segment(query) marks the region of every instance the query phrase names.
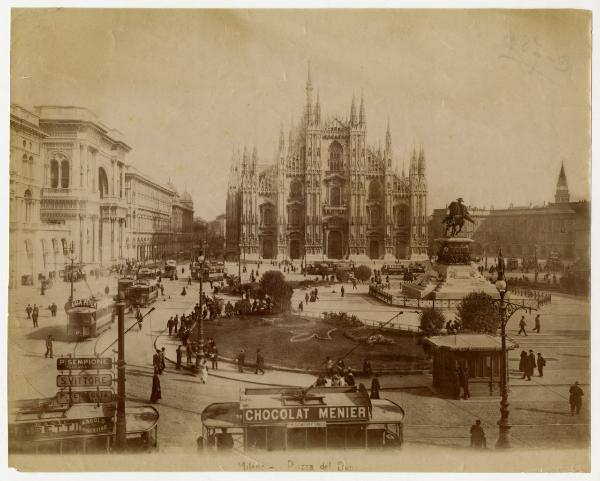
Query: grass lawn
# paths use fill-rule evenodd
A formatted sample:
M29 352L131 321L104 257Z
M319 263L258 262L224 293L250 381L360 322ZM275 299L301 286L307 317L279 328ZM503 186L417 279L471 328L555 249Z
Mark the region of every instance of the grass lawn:
M205 338L214 338L220 354L226 357L235 358L241 349L245 350L247 364L254 364L256 349L260 348L265 358L264 363L304 369L324 369L326 356L330 356L334 361L343 357L346 364L356 370L361 370L364 359L369 359L374 370L385 368L406 369L415 368L419 369L428 365L423 350L417 343L417 338L411 335L389 331L384 332L385 337L393 339L393 344L368 345L364 343L358 343L346 337L342 329L338 329L330 333L331 340L327 340L327 334L334 327L319 321L294 315L276 316L265 317L249 316L245 318L220 319L218 325L214 322L204 322ZM351 333L355 338L378 334L377 328L352 328ZM316 334L320 339L311 335Z

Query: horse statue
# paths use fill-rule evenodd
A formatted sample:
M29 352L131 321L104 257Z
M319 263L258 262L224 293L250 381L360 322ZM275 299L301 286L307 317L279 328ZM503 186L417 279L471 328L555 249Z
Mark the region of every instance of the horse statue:
M465 220L475 224L475 222L470 215L466 207L463 203L463 198L458 198L457 200L450 203L447 209L447 214L442 223L446 225L445 235L447 238L450 230L450 237L454 237L461 233Z

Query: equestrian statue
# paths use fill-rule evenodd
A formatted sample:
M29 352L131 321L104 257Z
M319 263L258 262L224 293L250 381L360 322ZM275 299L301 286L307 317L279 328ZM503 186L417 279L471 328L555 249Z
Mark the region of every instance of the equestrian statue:
M446 225L445 237L447 237L450 230L450 237L456 237L461 231L465 220L475 224L475 222L470 215L466 207L463 203L463 198L458 198L457 200L450 203L447 209L447 214L442 223Z

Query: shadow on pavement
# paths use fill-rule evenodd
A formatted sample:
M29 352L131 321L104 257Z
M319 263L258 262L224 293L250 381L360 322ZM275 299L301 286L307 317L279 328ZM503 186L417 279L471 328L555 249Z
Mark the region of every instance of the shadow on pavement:
M53 340L59 342L69 342L74 340L67 335L66 330L66 326L48 326L46 327L33 328L33 330L26 335L27 339L32 340L45 340L50 333L53 337Z
M535 408L515 407L514 410L520 410L533 412L549 414L553 414L566 416L570 417L570 413L565 411L557 411Z

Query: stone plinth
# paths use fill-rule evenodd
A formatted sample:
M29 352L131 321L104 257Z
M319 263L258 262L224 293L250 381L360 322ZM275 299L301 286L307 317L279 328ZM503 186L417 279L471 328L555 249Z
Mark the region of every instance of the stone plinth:
M456 237L435 239L439 246L437 254L437 261L432 267L438 274L438 285L432 293L433 299L460 299L472 292L484 292L495 298L498 294L495 286L482 276L475 265L471 264L471 249L472 239Z

